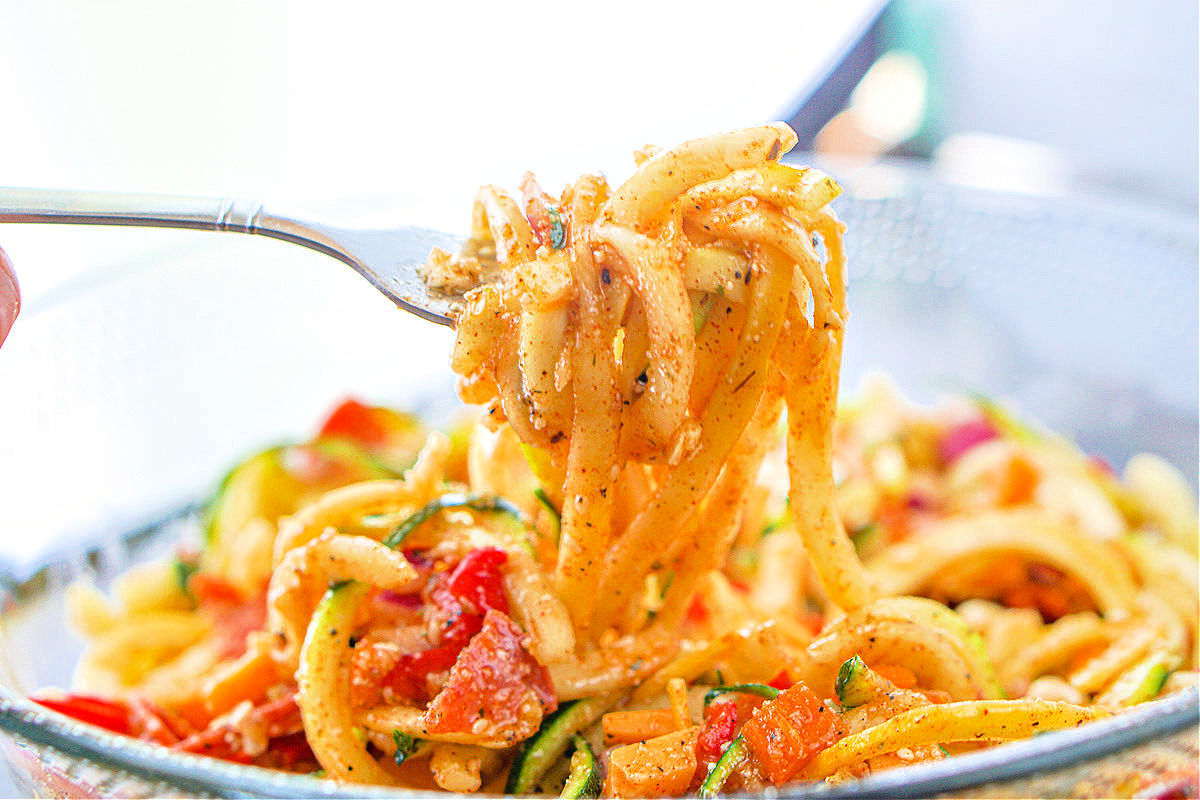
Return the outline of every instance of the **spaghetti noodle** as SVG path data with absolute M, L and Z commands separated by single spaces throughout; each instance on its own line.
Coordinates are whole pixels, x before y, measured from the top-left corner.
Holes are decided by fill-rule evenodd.
M 1139 456 L 1123 481 L 1061 440 L 1023 426 L 984 399 L 913 410 L 878 383 L 837 416 L 837 388 L 846 309 L 843 227 L 829 206 L 840 190 L 828 176 L 779 163 L 796 136 L 778 123 L 642 153 L 636 173 L 613 192 L 600 176 L 584 176 L 553 198 L 527 174 L 519 201 L 493 186 L 480 190 L 464 251 L 432 254 L 426 272 L 431 285 L 464 292 L 452 362 L 464 401 L 482 406 L 479 422 L 424 438 L 413 419 L 350 401 L 335 411 L 313 442 L 264 452 L 235 469 L 214 502 L 203 552 L 140 570 L 119 583 L 116 603 L 81 585 L 72 591 L 75 622 L 93 641 L 79 672 L 79 688 L 108 698 L 42 695 L 47 706 L 182 750 L 357 782 L 576 796 L 708 795 L 803 780 L 840 780 L 1095 719 L 1194 681 L 1197 655 L 1196 512 L 1185 483 L 1163 461 Z

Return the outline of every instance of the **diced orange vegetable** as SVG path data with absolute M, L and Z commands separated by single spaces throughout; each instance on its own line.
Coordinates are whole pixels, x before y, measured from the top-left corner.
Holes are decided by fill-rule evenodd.
M 607 713 L 602 720 L 606 746 L 623 745 L 639 742 L 668 734 L 676 730 L 674 715 L 671 709 L 654 709 L 652 710 L 618 711 Z
M 837 737 L 837 714 L 802 682 L 797 683 L 757 709 L 750 720 L 743 726 L 741 734 L 768 780 L 778 787 L 793 777 L 819 752 L 834 742 Z
M 1015 453 L 1009 460 L 1008 466 L 1005 474 L 999 503 L 1003 505 L 1018 505 L 1026 503 L 1032 500 L 1040 477 L 1036 467 L 1026 458 L 1019 453 Z
M 898 689 L 910 689 L 916 686 L 917 681 L 914 673 L 910 670 L 902 666 L 889 664 L 879 664 L 871 667 L 872 670 L 882 677 L 890 682 Z
M 256 703 L 264 702 L 271 687 L 279 682 L 279 671 L 270 651 L 265 648 L 258 648 L 245 652 L 239 659 L 220 665 L 204 683 L 204 692 L 207 708 L 212 716 L 218 716 L 231 710 L 241 702 L 248 699 Z
M 688 729 L 653 738 L 644 742 L 618 747 L 610 752 L 607 788 L 612 796 L 622 798 L 679 796 L 688 790 L 697 765 L 695 745 L 701 729 L 698 725 Z

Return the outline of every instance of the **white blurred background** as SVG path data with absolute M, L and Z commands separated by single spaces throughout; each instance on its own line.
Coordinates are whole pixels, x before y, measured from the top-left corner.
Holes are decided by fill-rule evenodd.
M 560 2 L 478 3 L 306 2 L 302 0 L 211 0 L 202 4 L 131 0 L 0 0 L 0 184 L 241 195 L 300 203 L 384 197 L 416 221 L 452 223 L 478 182 L 515 183 L 523 169 L 535 169 L 552 185 L 584 169 L 625 170 L 631 148 L 806 112 L 818 127 L 838 111 L 836 91 L 814 107 L 803 104 L 874 22 L 872 45 L 843 71 L 853 81 L 867 62 L 889 49 L 917 72 L 874 76 L 875 92 L 861 92 L 867 120 L 888 129 L 865 148 L 936 158 L 942 170 L 961 180 L 1022 188 L 1122 192 L 1194 210 L 1197 196 L 1197 4 L 1188 0 L 1048 0 L 1036 3 L 852 0 L 741 1 L 734 5 L 610 2 L 577 7 Z M 0 235 L 18 265 L 29 309 L 64 283 L 104 268 L 152 241 L 139 234 L 4 229 Z M 862 150 L 862 133 L 825 136 L 826 150 Z

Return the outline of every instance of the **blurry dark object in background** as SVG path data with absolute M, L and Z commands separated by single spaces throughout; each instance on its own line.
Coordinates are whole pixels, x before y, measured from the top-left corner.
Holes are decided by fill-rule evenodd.
M 809 97 L 791 121 L 801 135 L 801 145 L 824 155 L 861 162 L 883 156 L 928 159 L 939 176 L 953 182 L 1015 191 L 1104 195 L 1196 213 L 1200 164 L 1200 79 L 1197 74 L 1200 7 L 1186 0 L 1152 0 L 1138 5 L 1108 0 L 1063 0 L 1031 9 L 1023 4 L 929 0 L 893 0 L 837 69 Z
M 945 16 L 941 2 L 928 0 L 892 0 L 836 70 L 830 74 L 789 121 L 800 137 L 799 147 L 821 153 L 868 157 L 888 155 L 928 158 L 941 137 L 941 108 L 945 92 L 940 80 Z

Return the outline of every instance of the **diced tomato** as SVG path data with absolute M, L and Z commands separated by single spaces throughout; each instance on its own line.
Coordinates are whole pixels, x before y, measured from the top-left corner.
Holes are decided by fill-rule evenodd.
M 443 644 L 456 645 L 460 650 L 481 629 L 483 618 L 482 613 L 474 613 L 466 608 L 459 597 L 454 594 L 443 581 L 432 581 L 426 594 L 427 601 L 431 607 L 431 626 L 436 633 L 435 644 Z
M 242 739 L 228 722 L 220 722 L 173 745 L 173 749 L 245 763 L 249 763 L 251 757 L 241 751 L 239 746 Z M 294 692 L 254 708 L 247 714 L 247 725 L 263 726 L 268 741 L 303 732 L 303 723 Z
M 240 591 L 227 581 L 215 574 L 206 572 L 195 572 L 188 579 L 188 589 L 201 605 L 216 603 L 237 604 L 243 600 Z
M 399 697 L 421 702 L 427 700 L 427 676 L 449 670 L 455 663 L 463 649 L 482 628 L 485 613 L 492 610 L 507 614 L 509 607 L 504 591 L 502 566 L 507 562 L 507 555 L 502 549 L 488 547 L 469 552 L 447 576 L 443 573 L 435 574 L 428 580 L 422 595 L 424 602 L 429 607 L 430 624 L 433 634 L 433 646 L 423 651 L 403 655 L 381 683 Z
M 738 719 L 738 709 L 735 702 L 719 702 L 711 704 L 704 709 L 705 724 L 697 740 L 696 749 L 697 760 L 702 765 L 713 764 L 718 760 L 735 736 Z
M 695 624 L 701 624 L 707 620 L 709 616 L 709 612 L 702 599 L 698 595 L 693 597 L 688 606 L 685 616 L 688 622 Z
M 837 737 L 837 714 L 801 681 L 764 704 L 755 711 L 752 717 L 742 728 L 741 734 L 768 780 L 778 787 L 793 777 L 819 752 L 834 742 Z
M 319 438 L 346 438 L 369 447 L 384 444 L 388 435 L 388 427 L 376 408 L 365 405 L 352 398 L 348 398 L 337 407 L 326 420 L 319 431 Z
M 786 668 L 778 673 L 768 684 L 771 687 L 782 690 L 789 688 L 796 682 L 790 678 Z
M 271 742 L 269 750 L 256 760 L 258 764 L 272 768 L 290 771 L 298 771 L 302 767 L 310 767 L 317 763 L 304 732 L 297 732 L 279 738 Z
M 265 626 L 267 613 L 265 594 L 220 612 L 216 624 L 216 632 L 219 636 L 220 656 L 224 659 L 238 658 L 246 652 L 248 635 L 252 632 L 260 630 Z
M 507 555 L 504 551 L 494 547 L 486 547 L 469 552 L 451 573 L 448 583 L 448 588 L 459 600 L 469 602 L 481 613 L 493 609 L 507 614 L 509 607 L 504 591 L 502 567 L 507 561 Z
M 522 713 L 527 709 L 531 691 L 546 714 L 558 705 L 548 672 L 521 644 L 525 633 L 505 614 L 496 610 L 488 610 L 481 629 L 459 655 L 442 690 L 435 696 L 425 712 L 425 723 L 431 733 L 457 733 L 478 732 L 476 727 L 479 720 L 486 720 L 487 734 L 516 742 L 533 734 L 540 724 L 540 718 L 532 719 Z
M 84 694 L 66 694 L 60 697 L 40 696 L 31 696 L 30 699 L 46 708 L 118 734 L 132 735 L 133 727 L 130 706 L 126 703 Z
M 135 698 L 130 703 L 130 718 L 133 734 L 141 739 L 155 742 L 165 746 L 173 745 L 193 732 L 187 723 L 155 705 L 145 698 Z

